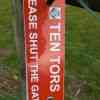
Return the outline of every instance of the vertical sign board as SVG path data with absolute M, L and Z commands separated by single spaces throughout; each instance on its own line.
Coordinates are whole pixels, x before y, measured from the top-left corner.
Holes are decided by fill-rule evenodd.
M 54 2 L 50 5 L 48 1 L 44 0 L 23 0 L 23 11 L 24 27 L 25 49 L 25 53 L 26 73 L 26 100 L 64 100 L 64 0 L 51 0 Z

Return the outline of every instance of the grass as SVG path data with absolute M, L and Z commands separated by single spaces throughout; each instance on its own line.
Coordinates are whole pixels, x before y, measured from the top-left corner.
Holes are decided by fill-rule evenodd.
M 6 96 L 5 98 L 5 96 L 1 96 L 0 99 L 3 100 L 16 100 L 17 97 L 10 96 Z
M 13 28 L 12 19 L 13 18 L 12 15 L 11 6 L 11 2 L 10 2 L 7 0 L 1 0 L 0 3 L 1 4 L 0 9 L 0 53 L 1 51 L 0 56 L 0 64 L 5 64 L 11 67 L 13 67 L 16 69 L 17 68 L 13 66 L 17 66 L 18 65 L 17 62 L 17 54 L 16 54 L 17 52 L 15 42 L 15 36 Z
M 15 75 L 17 78 L 19 74 L 19 64 L 18 60 L 15 40 L 15 36 L 13 28 L 12 20 L 13 16 L 12 18 L 11 3 L 11 1 L 7 0 L 0 0 L 0 75 L 3 75 L 4 74 L 5 77 L 5 73 L 8 71 L 7 75 L 8 74 L 9 74 L 8 77 L 9 75 L 11 79 L 14 79 Z M 6 90 L 5 93 L 1 92 L 1 90 L 5 88 L 6 87 L 2 88 L 0 87 L 0 100 L 16 100 L 16 97 L 10 94 L 10 97 L 9 95 L 5 95 L 7 94 L 9 90 Z M 2 69 L 5 69 L 3 73 L 2 71 Z M 1 81 L 0 83 L 2 83 L 1 79 L 0 81 Z M 2 76 L 0 76 L 0 77 L 4 77 Z
M 66 32 L 66 58 L 67 62 L 65 67 L 66 69 L 66 80 L 71 83 L 71 82 L 74 83 L 74 81 L 82 81 L 79 83 L 84 85 L 81 87 L 80 88 L 80 92 L 78 95 L 78 96 L 73 95 L 72 92 L 69 94 L 67 92 L 67 95 L 69 95 L 66 99 L 67 100 L 67 98 L 71 98 L 72 97 L 77 100 L 77 99 L 82 100 L 100 100 L 100 63 L 100 27 L 100 21 L 95 18 L 95 17 L 90 14 L 85 10 L 81 8 L 70 6 L 69 6 L 66 8 L 68 13 L 66 13 L 67 19 L 66 23 L 68 26 L 68 32 Z M 75 88 L 72 84 L 71 87 Z M 66 87 L 67 89 L 68 91 L 68 87 Z

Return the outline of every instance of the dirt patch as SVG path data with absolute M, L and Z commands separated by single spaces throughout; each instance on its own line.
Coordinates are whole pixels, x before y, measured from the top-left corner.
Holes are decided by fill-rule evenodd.
M 19 81 L 16 79 L 14 79 L 14 75 L 13 75 L 9 72 L 10 71 L 6 69 L 2 69 L 0 68 L 1 69 L 0 72 L 0 95 L 5 96 L 9 95 L 10 96 L 16 96 L 18 94 L 19 90 Z
M 2 59 L 2 58 L 7 56 L 11 54 L 12 50 L 10 49 L 4 48 L 0 48 L 0 59 Z
M 65 79 L 65 85 L 66 83 L 65 88 L 65 97 L 67 98 L 68 97 L 72 97 L 76 99 L 74 100 L 80 100 L 80 96 L 84 93 L 85 89 L 84 91 L 85 87 L 86 84 L 88 84 L 84 81 L 76 79 L 67 79 L 69 80 Z

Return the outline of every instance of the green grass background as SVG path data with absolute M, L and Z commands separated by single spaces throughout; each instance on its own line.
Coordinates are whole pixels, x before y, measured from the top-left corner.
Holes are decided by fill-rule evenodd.
M 65 75 L 66 76 L 65 81 L 65 91 L 65 100 L 100 100 L 100 21 L 96 19 L 86 11 L 80 8 L 71 6 L 67 6 L 66 9 L 66 31 L 65 35 L 66 41 L 65 39 L 66 44 L 65 46 L 66 50 L 66 54 Z M 12 12 L 10 8 L 11 8 L 11 2 L 8 1 L 10 0 L 0 0 L 0 64 L 0 68 L 2 68 L 1 66 L 7 66 L 7 67 L 9 71 L 12 75 L 11 77 L 17 77 L 19 73 L 19 65 L 15 43 L 15 36 L 12 23 Z M 16 97 L 12 95 L 13 96 L 10 96 L 0 95 L 0 100 L 16 100 Z M 85 83 L 81 88 L 80 86 L 80 92 L 78 96 L 75 96 L 73 93 L 75 87 L 75 89 L 77 88 L 76 85 L 82 84 Z M 71 85 L 69 84 L 74 83 L 74 82 L 76 83 Z
M 71 6 L 67 6 L 66 9 L 66 41 L 66 62 L 67 62 L 65 66 L 66 72 L 66 78 L 67 82 L 69 81 L 73 81 L 73 80 L 77 82 L 77 81 L 81 81 L 80 84 L 84 84 L 82 88 L 84 90 L 80 89 L 80 93 L 79 96 L 75 96 L 70 93 L 70 95 L 67 93 L 69 96 L 65 99 L 67 100 L 67 98 L 74 100 L 100 100 L 100 20 L 96 19 L 95 17 L 90 14 L 85 10 L 81 8 Z M 98 14 L 99 16 L 99 13 Z
M 17 78 L 19 74 L 19 63 L 17 53 L 15 40 L 15 36 L 13 24 L 13 20 L 11 19 L 13 19 L 11 7 L 12 7 L 11 4 L 12 1 L 10 0 L 0 0 L 0 75 L 3 74 L 4 74 L 5 77 L 5 72 L 8 71 L 8 73 L 11 79 Z M 0 100 L 16 100 L 16 98 L 17 94 L 13 96 L 11 93 L 10 96 L 6 94 L 8 93 L 6 92 L 9 92 L 9 90 L 6 90 L 4 94 L 4 92 L 0 94 Z M 1 71 L 3 70 L 4 72 Z M 1 75 L 0 77 L 2 77 Z M 0 83 L 2 83 L 1 81 Z
M 17 70 L 17 67 L 16 67 L 18 64 L 17 57 L 17 53 L 15 41 L 15 36 L 13 24 L 13 20 L 12 20 L 13 18 L 11 8 L 11 1 L 5 0 L 0 0 L 0 50 L 1 54 L 0 52 L 1 55 L 0 60 L 0 64 L 4 64 L 8 66 L 9 66 L 10 69 Z M 6 56 L 3 56 L 4 55 Z

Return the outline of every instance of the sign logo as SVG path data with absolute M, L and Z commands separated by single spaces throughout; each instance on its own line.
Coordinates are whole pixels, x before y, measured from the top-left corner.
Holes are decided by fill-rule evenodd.
M 49 19 L 61 19 L 61 8 L 57 7 L 50 7 L 49 12 Z

